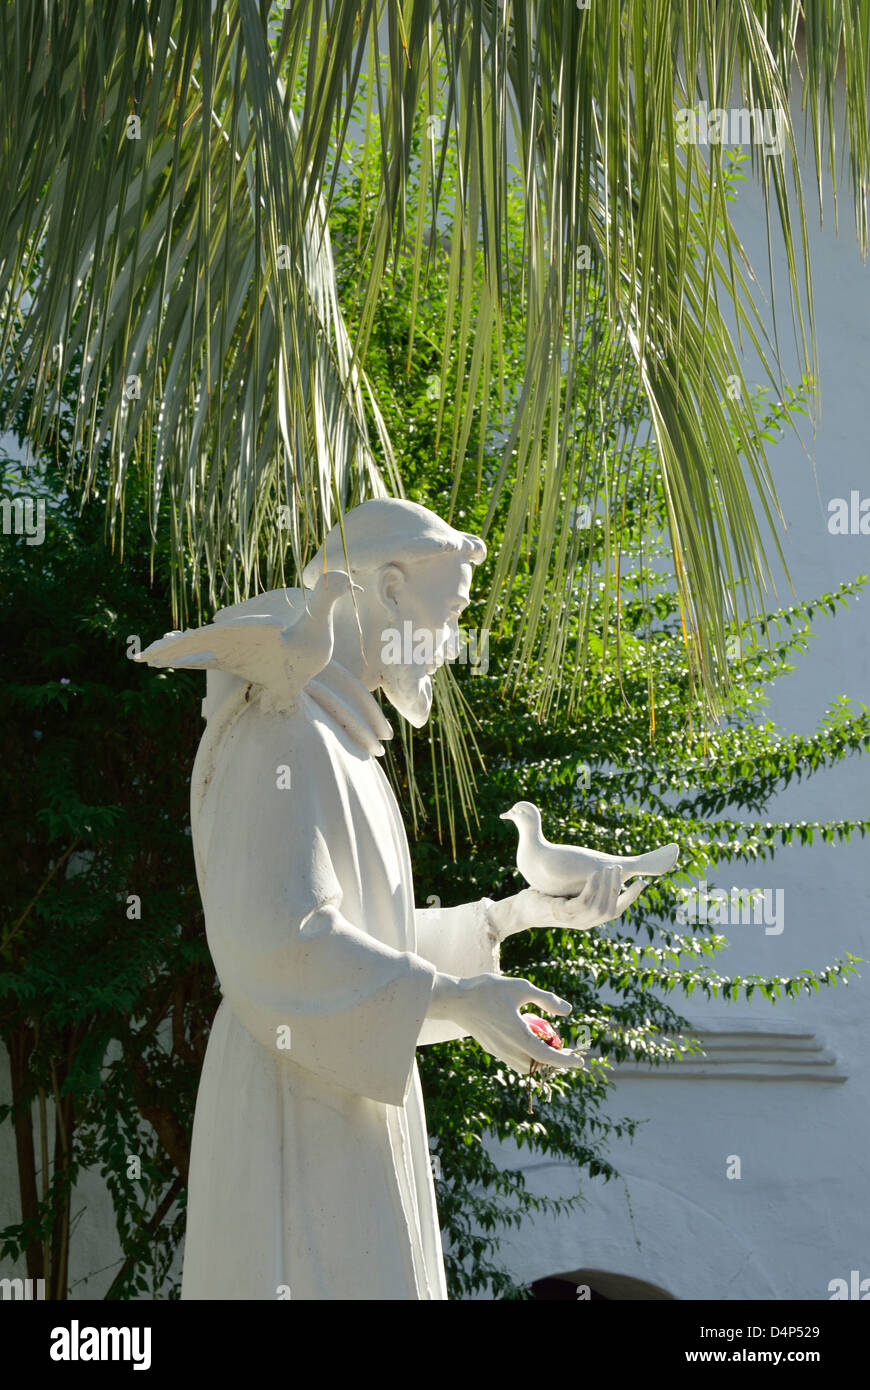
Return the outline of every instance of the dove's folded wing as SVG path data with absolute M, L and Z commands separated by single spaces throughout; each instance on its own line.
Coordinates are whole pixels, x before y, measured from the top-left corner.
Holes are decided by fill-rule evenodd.
M 153 643 L 133 659 L 154 666 L 188 669 L 221 669 L 243 679 L 275 689 L 286 679 L 286 649 L 284 637 L 287 625 L 275 615 L 248 614 L 182 632 L 171 632 Z
M 354 587 L 347 573 L 329 570 L 320 576 L 310 595 L 290 590 L 274 590 L 218 614 L 214 623 L 201 628 L 169 633 L 134 658 L 150 665 L 218 670 L 267 689 L 266 708 L 281 710 L 289 708 L 298 694 L 331 660 L 334 645 L 333 612 L 336 602 Z

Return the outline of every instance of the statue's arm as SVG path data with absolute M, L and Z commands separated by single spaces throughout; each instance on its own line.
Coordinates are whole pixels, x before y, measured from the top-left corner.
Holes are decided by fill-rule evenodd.
M 417 954 L 429 962 L 441 973 L 460 978 L 466 978 L 487 974 L 500 974 L 500 942 L 496 932 L 492 914 L 493 903 L 487 898 L 478 902 L 447 908 L 418 908 L 415 913 Z M 424 1021 L 418 1040 L 418 1045 L 429 1045 L 468 1036 L 466 1030 L 447 1019 L 429 1017 Z
M 644 881 L 630 887 L 619 897 L 619 879 L 612 880 L 606 870 L 591 877 L 587 891 L 573 899 L 550 897 L 528 888 L 498 901 L 485 898 L 477 902 L 454 907 L 417 909 L 415 915 L 417 952 L 444 974 L 461 979 L 487 974 L 500 974 L 500 946 L 509 937 L 534 928 L 563 928 L 588 930 L 612 919 L 641 891 Z M 421 1046 L 467 1036 L 467 1031 L 447 1019 L 429 1017 L 424 1024 L 418 1041 Z
M 435 988 L 436 968 L 420 956 L 383 945 L 342 915 L 342 895 L 322 832 L 301 816 L 294 819 L 292 835 L 280 834 L 280 818 L 259 817 L 256 836 L 239 820 L 222 844 L 213 842 L 203 893 L 209 944 L 225 998 L 249 1033 L 275 1057 L 304 1068 L 327 1082 L 387 1104 L 402 1105 L 412 1080 L 416 1043 Z

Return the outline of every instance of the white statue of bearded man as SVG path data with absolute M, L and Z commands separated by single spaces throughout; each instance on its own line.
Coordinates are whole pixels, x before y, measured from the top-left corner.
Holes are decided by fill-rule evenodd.
M 557 1015 L 571 1010 L 561 998 L 499 972 L 499 942 L 514 932 L 538 926 L 594 927 L 619 915 L 644 884 L 622 891 L 618 873 L 595 874 L 580 897 L 566 902 L 527 889 L 507 899 L 434 910 L 416 910 L 408 845 L 397 803 L 378 760 L 393 732 L 371 692 L 379 688 L 414 727 L 425 725 L 432 703 L 431 676 L 452 641 L 485 545 L 411 502 L 378 498 L 343 516 L 346 551 L 336 527 L 302 575 L 311 593 L 279 589 L 223 611 L 210 627 L 168 636 L 141 655 L 154 665 L 210 667 L 204 732 L 192 777 L 192 833 L 208 941 L 224 996 L 211 1031 L 197 1099 L 191 1162 L 182 1297 L 188 1299 L 414 1300 L 447 1298 L 423 1101 L 415 1058 L 417 1046 L 468 1036 L 521 1074 L 533 1059 L 548 1067 L 582 1066 L 582 1053 L 554 1051 L 524 1024 L 518 1008 L 528 1002 Z M 384 636 L 409 622 L 433 640 L 386 661 Z

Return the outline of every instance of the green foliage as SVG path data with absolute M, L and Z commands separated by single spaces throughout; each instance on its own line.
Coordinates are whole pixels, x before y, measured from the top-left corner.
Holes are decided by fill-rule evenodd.
M 69 1190 L 83 1167 L 99 1166 L 112 1194 L 125 1261 L 113 1288 L 120 1297 L 160 1287 L 183 1229 L 184 1182 L 197 1080 L 216 996 L 194 876 L 189 832 L 187 773 L 200 728 L 198 680 L 190 675 L 170 676 L 130 663 L 131 636 L 145 646 L 164 625 L 169 601 L 164 580 L 150 587 L 147 523 L 142 513 L 132 517 L 124 568 L 105 545 L 103 511 L 96 500 L 79 516 L 52 464 L 25 477 L 7 460 L 3 495 L 41 493 L 47 504 L 44 543 L 30 546 L 24 536 L 4 535 L 0 549 L 1 625 L 6 677 L 2 693 L 2 793 L 6 816 L 0 859 L 6 889 L 0 943 L 0 1033 L 13 1061 L 14 1104 L 1 1113 L 17 1125 L 24 1218 L 2 1232 L 2 1254 L 14 1257 L 26 1249 L 55 1298 L 67 1296 L 66 1237 L 87 1213 L 70 1209 Z M 27 1133 L 33 1101 L 39 1114 L 39 1143 Z M 51 1182 L 44 1164 L 53 1122 Z M 139 1156 L 142 1176 L 131 1177 L 128 1156 Z

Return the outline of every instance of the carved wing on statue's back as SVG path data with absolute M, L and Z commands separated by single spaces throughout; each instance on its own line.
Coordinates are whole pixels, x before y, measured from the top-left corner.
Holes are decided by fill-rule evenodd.
M 335 603 L 351 589 L 351 583 L 344 571 L 326 571 L 306 598 L 298 591 L 275 591 L 222 611 L 210 625 L 166 634 L 133 658 L 152 666 L 220 671 L 265 688 L 277 706 L 287 705 L 330 661 L 333 648 L 333 614 Z

